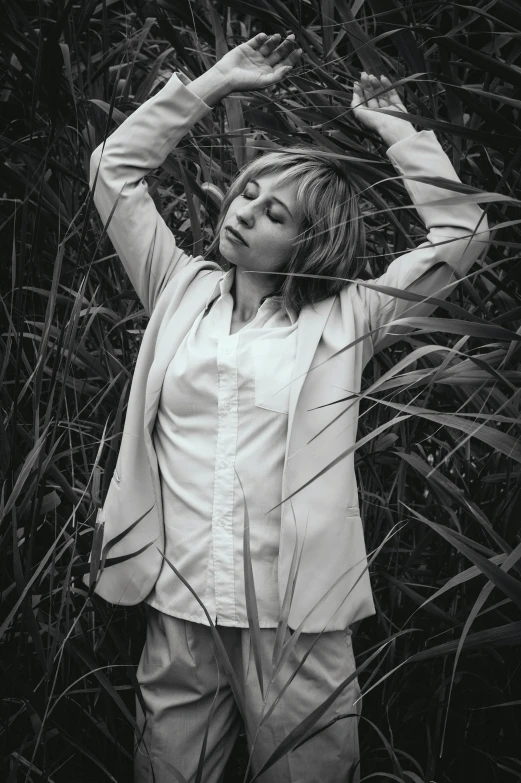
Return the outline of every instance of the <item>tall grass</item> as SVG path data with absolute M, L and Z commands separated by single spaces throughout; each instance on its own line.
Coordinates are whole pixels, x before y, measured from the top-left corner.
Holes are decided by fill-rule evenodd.
M 88 188 L 89 155 L 108 133 L 179 69 L 193 78 L 210 66 L 223 51 L 256 33 L 294 31 L 304 52 L 302 65 L 280 85 L 260 93 L 234 96 L 213 110 L 148 181 L 157 205 L 187 251 L 200 253 L 210 242 L 219 204 L 214 187 L 224 191 L 237 169 L 261 147 L 302 140 L 346 156 L 363 197 L 369 241 L 366 276 L 378 275 L 393 256 L 420 242 L 423 229 L 400 184 L 382 179 L 395 174 L 380 140 L 359 126 L 350 111 L 351 85 L 362 69 L 388 75 L 402 90 L 415 127 L 434 129 L 469 191 L 495 194 L 482 202 L 493 228 L 489 251 L 428 323 L 377 356 L 364 375 L 356 464 L 368 551 L 379 551 L 370 565 L 377 613 L 354 628 L 354 645 L 364 697 L 360 728 L 363 778 L 404 781 L 513 781 L 521 779 L 519 644 L 521 640 L 520 329 L 521 325 L 519 184 L 521 171 L 519 6 L 512 0 L 480 0 L 472 5 L 426 1 L 391 4 L 376 0 L 272 0 L 215 2 L 107 0 L 78 3 L 5 0 L 2 6 L 0 112 L 2 152 L 0 218 L 2 230 L 0 380 L 1 555 L 2 781 L 130 781 L 136 668 L 144 638 L 144 607 L 117 608 L 85 593 L 78 578 L 86 570 L 95 520 L 115 465 L 133 368 L 146 318 L 94 210 Z M 243 739 L 228 766 L 227 781 L 243 780 L 247 762 Z

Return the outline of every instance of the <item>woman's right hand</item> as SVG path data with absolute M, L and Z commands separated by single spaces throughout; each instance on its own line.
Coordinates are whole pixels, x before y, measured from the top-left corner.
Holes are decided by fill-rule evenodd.
M 281 37 L 279 33 L 269 36 L 264 33 L 260 33 L 248 41 L 239 45 L 227 53 L 215 64 L 211 70 L 218 74 L 227 86 L 229 92 L 262 89 L 279 81 L 299 62 L 302 50 L 297 48 L 293 34 L 287 36 L 281 44 Z

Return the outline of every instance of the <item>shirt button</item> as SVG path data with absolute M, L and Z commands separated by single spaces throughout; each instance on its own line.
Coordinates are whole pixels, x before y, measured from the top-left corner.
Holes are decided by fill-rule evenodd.
M 220 463 L 220 467 L 222 468 L 226 468 L 228 466 L 228 462 L 225 461 L 221 461 Z
M 223 351 L 224 354 L 228 354 L 230 353 L 230 349 L 228 348 L 224 348 Z
M 226 519 L 223 517 L 222 516 L 219 520 L 219 524 L 224 527 L 226 526 Z
M 228 410 L 229 409 L 231 408 L 231 403 L 227 402 L 225 403 L 224 404 L 224 408 Z

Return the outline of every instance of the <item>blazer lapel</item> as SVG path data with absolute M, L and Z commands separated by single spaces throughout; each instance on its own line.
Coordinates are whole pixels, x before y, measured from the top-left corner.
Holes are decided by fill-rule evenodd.
M 144 419 L 145 429 L 152 430 L 159 403 L 160 394 L 167 369 L 169 364 L 182 341 L 199 315 L 204 309 L 209 296 L 216 285 L 216 281 L 222 272 L 200 276 L 198 280 L 193 282 L 184 293 L 180 302 L 176 302 L 174 297 L 163 318 L 167 323 L 165 330 L 158 338 L 155 354 L 148 376 L 146 385 Z
M 335 297 L 331 296 L 313 305 L 314 309 L 308 304 L 301 310 L 298 321 L 298 327 L 297 350 L 290 390 L 288 417 L 288 428 L 286 446 L 286 459 L 287 459 L 293 423 L 298 402 L 301 391 L 326 323 L 330 313 Z

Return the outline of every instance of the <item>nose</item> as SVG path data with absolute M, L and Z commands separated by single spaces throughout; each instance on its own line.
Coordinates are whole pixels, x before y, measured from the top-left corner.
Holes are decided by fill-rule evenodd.
M 244 225 L 248 227 L 252 227 L 254 220 L 254 211 L 251 202 L 247 202 L 236 210 L 236 216 L 239 222 Z

